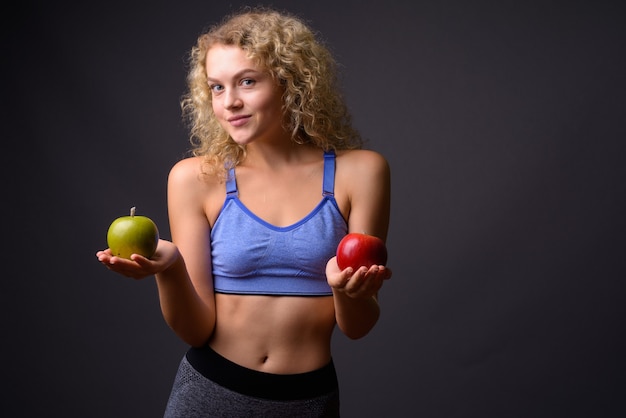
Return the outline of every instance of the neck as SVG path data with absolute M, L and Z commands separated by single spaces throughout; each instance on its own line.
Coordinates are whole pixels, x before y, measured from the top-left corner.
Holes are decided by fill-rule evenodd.
M 284 141 L 272 143 L 253 143 L 248 145 L 245 159 L 242 165 L 253 167 L 264 167 L 279 168 L 286 165 L 299 164 L 309 159 L 312 155 L 316 155 L 318 150 L 316 147 L 306 144 L 299 144 L 290 139 L 288 141 Z

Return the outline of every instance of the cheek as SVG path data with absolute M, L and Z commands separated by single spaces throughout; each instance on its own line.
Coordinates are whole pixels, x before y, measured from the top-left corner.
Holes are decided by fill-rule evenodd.
M 267 114 L 273 117 L 278 117 L 282 112 L 282 107 L 283 103 L 280 97 L 273 97 L 267 100 L 260 104 L 260 108 Z
M 224 119 L 224 110 L 219 101 L 220 100 L 213 100 L 211 103 L 211 108 L 213 112 L 214 117 L 222 128 L 222 129 L 227 130 L 228 126 L 228 124 Z
M 216 116 L 218 116 L 221 114 L 222 110 L 222 108 L 218 100 L 212 99 L 211 102 L 211 108 Z
M 228 123 L 224 120 L 225 114 L 224 108 L 219 100 L 213 100 L 211 104 L 211 108 L 215 117 L 222 128 L 226 130 Z

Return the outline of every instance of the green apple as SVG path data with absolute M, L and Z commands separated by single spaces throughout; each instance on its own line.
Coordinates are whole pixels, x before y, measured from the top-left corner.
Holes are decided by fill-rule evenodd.
M 129 259 L 132 254 L 139 254 L 147 258 L 152 257 L 155 253 L 159 238 L 159 233 L 156 224 L 148 217 L 135 215 L 136 207 L 130 208 L 130 216 L 123 216 L 116 219 L 111 223 L 107 233 L 107 243 L 113 255 L 124 258 Z

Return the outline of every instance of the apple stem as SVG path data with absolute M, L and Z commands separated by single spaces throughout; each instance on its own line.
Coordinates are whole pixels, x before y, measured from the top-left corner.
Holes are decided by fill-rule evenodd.
M 133 217 L 135 216 L 136 208 L 137 207 L 131 207 L 130 212 L 130 216 Z

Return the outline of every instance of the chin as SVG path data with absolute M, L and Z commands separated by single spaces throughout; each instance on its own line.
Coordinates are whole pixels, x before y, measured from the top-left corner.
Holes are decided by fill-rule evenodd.
M 231 136 L 231 138 L 236 144 L 240 146 L 244 146 L 248 145 L 253 142 L 254 142 L 254 140 L 250 138 L 239 138 Z

